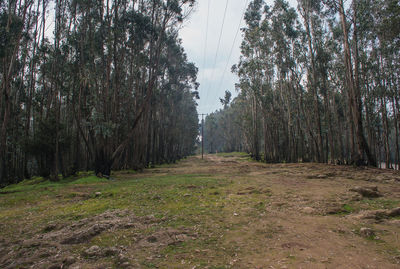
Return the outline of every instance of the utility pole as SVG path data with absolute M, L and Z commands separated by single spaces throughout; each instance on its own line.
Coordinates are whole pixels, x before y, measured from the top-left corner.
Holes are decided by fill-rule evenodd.
M 199 114 L 202 116 L 201 129 L 201 136 L 202 152 L 202 158 L 203 160 L 204 150 L 204 131 L 203 133 L 204 129 L 204 121 L 203 116 L 208 114 Z

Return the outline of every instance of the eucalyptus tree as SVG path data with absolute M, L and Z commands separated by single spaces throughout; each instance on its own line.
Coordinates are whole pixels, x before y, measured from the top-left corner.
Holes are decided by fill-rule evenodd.
M 1 143 L 0 154 L 1 185 L 34 175 L 47 176 L 56 181 L 60 174 L 68 176 L 82 169 L 94 169 L 97 175 L 109 175 L 111 169 L 131 168 L 140 169 L 151 164 L 174 161 L 193 152 L 197 133 L 196 97 L 198 98 L 197 68 L 188 61 L 178 36 L 180 25 L 194 7 L 195 0 L 130 1 L 125 0 L 101 1 L 69 0 L 28 0 L 0 2 L 1 47 L 0 60 L 1 87 L 0 104 L 1 129 L 0 136 Z
M 259 107 L 257 99 L 257 92 L 259 92 L 262 82 L 262 71 L 260 60 L 261 46 L 262 40 L 260 35 L 262 18 L 262 8 L 264 4 L 262 0 L 255 0 L 250 2 L 249 6 L 244 17 L 246 23 L 248 27 L 243 30 L 244 34 L 244 39 L 241 46 L 242 55 L 238 66 L 234 68 L 240 79 L 240 86 L 242 90 L 246 92 L 245 96 L 248 96 L 251 106 L 252 134 L 252 147 L 251 152 L 254 159 L 259 160 L 260 156 L 259 152 L 260 148 L 259 137 Z
M 359 65 L 358 44 L 357 37 L 358 33 L 357 26 L 357 13 L 356 2 L 353 0 L 353 35 L 354 47 L 353 52 L 350 48 L 349 39 L 349 35 L 347 27 L 348 23 L 344 7 L 343 0 L 338 0 L 338 8 L 343 34 L 344 57 L 346 72 L 346 80 L 348 88 L 348 103 L 352 118 L 351 119 L 354 129 L 356 147 L 352 154 L 352 160 L 356 163 L 363 163 L 364 152 L 367 156 L 368 162 L 373 165 L 376 165 L 376 160 L 369 150 L 369 146 L 366 141 L 363 128 L 361 96 L 359 81 Z M 354 67 L 352 61 L 352 54 L 353 55 Z
M 258 126 L 261 117 L 263 122 L 264 150 L 264 159 L 279 161 L 278 160 L 295 158 L 292 153 L 294 148 L 292 124 L 293 115 L 289 76 L 290 71 L 294 64 L 292 47 L 297 36 L 295 25 L 297 16 L 294 9 L 289 7 L 288 2 L 276 0 L 272 8 L 260 1 L 252 1 L 245 15 L 247 26 L 244 30 L 244 40 L 242 46 L 242 56 L 239 64 L 233 68 L 240 78 L 239 88 L 251 99 L 252 115 L 252 131 L 253 137 L 252 150 L 253 156 L 258 160 L 259 152 L 259 137 L 260 132 Z M 280 106 L 281 102 L 284 102 L 284 107 Z M 262 111 L 260 118 L 258 111 Z M 280 133 L 284 129 L 289 131 Z
M 388 0 L 372 1 L 368 0 L 352 1 L 348 6 L 341 0 L 328 0 L 322 1 L 304 0 L 298 1 L 297 13 L 286 1 L 276 0 L 271 7 L 260 0 L 250 1 L 245 17 L 246 25 L 243 29 L 244 40 L 241 47 L 241 57 L 239 63 L 231 68 L 240 78 L 236 88 L 241 92 L 235 100 L 242 103 L 242 117 L 234 117 L 241 122 L 236 126 L 243 126 L 241 134 L 244 147 L 256 160 L 263 149 L 264 161 L 305 161 L 312 160 L 322 162 L 352 163 L 356 165 L 376 165 L 376 159 L 383 160 L 388 167 L 399 162 L 399 75 L 399 30 L 395 26 L 400 16 L 398 1 Z M 221 126 L 219 116 L 233 110 L 230 106 L 212 115 L 216 126 Z M 215 140 L 213 146 L 218 147 L 219 143 L 226 143 Z M 264 124 L 261 132 L 259 127 L 260 123 Z
M 316 149 L 317 157 L 318 161 L 324 161 L 324 148 L 322 136 L 322 126 L 319 105 L 320 102 L 318 85 L 320 84 L 320 77 L 317 69 L 317 65 L 316 60 L 318 48 L 318 39 L 322 39 L 321 36 L 316 36 L 318 31 L 320 27 L 320 23 L 319 17 L 321 12 L 320 1 L 306 0 L 300 0 L 298 9 L 303 19 L 307 39 L 309 64 L 309 75 L 308 73 L 309 88 L 311 89 L 313 104 L 313 110 L 315 119 L 316 131 L 317 129 L 316 136 L 318 137 L 316 145 Z
M 26 51 L 29 44 L 29 37 L 28 33 L 29 29 L 32 25 L 32 7 L 33 1 L 26 1 L 22 2 L 12 1 L 4 2 L 2 1 L 0 5 L 0 28 L 1 38 L 0 49 L 0 59 L 1 65 L 0 70 L 1 74 L 0 89 L 0 125 L 0 180 L 14 175 L 14 171 L 8 168 L 14 164 L 21 168 L 15 161 L 10 153 L 14 151 L 21 151 L 16 148 L 15 137 L 21 134 L 11 132 L 14 126 L 19 123 L 16 118 L 20 111 L 16 103 L 20 96 L 21 92 L 21 86 L 23 81 L 17 76 L 25 72 L 22 63 L 26 63 Z
M 230 92 L 226 91 L 224 98 L 220 99 L 224 106 L 224 109 L 219 110 L 212 113 L 207 116 L 205 121 L 204 132 L 205 140 L 204 140 L 206 152 L 212 153 L 221 152 L 246 151 L 250 148 L 251 142 L 251 134 L 246 132 L 248 131 L 247 124 L 247 120 L 251 122 L 250 115 L 245 111 L 246 107 L 245 102 L 247 102 L 242 94 L 230 101 Z

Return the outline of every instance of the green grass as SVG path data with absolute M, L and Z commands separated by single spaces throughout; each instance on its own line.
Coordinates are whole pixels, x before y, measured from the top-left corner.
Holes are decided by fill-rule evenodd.
M 400 206 L 400 202 L 399 200 L 389 199 L 382 197 L 381 198 L 371 199 L 363 199 L 359 201 L 353 201 L 348 203 L 343 206 L 343 211 L 337 214 L 342 215 L 343 215 L 360 212 L 360 211 L 365 210 L 378 210 L 382 209 L 386 210 L 393 209 Z
M 211 159 L 203 160 L 194 158 L 191 162 L 181 161 L 177 169 L 175 164 L 156 167 L 157 171 L 149 169 L 143 173 L 127 170 L 113 173 L 113 180 L 95 177 L 92 173 L 79 173 L 78 176 L 53 182 L 40 178 L 34 178 L 2 189 L 0 196 L 0 227 L 3 237 L 11 240 L 24 240 L 38 233 L 44 234 L 44 228 L 51 222 L 64 225 L 69 225 L 83 218 L 95 216 L 109 210 L 116 209 L 128 210 L 138 216 L 147 216 L 151 215 L 160 220 L 153 225 L 106 231 L 94 237 L 90 241 L 71 247 L 74 254 L 81 255 L 82 251 L 93 245 L 104 247 L 123 246 L 134 251 L 135 259 L 142 268 L 214 268 L 236 268 L 228 265 L 237 253 L 248 253 L 253 245 L 262 244 L 268 245 L 268 241 L 276 240 L 278 234 L 285 232 L 284 227 L 273 217 L 269 218 L 270 211 L 279 210 L 272 207 L 278 196 L 288 195 L 288 199 L 297 192 L 292 188 L 277 188 L 265 179 L 239 174 L 234 170 L 221 173 L 210 169 L 198 170 L 205 173 L 191 171 L 192 167 L 199 166 L 207 167 L 205 163 Z M 195 239 L 167 246 L 163 246 L 156 250 L 141 250 L 137 246 L 136 238 L 144 238 L 156 232 L 167 228 L 184 229 L 196 234 Z M 387 209 L 397 207 L 398 201 L 382 198 L 347 202 L 339 214 L 350 214 L 366 209 Z M 246 153 L 217 153 L 223 157 L 234 156 L 233 161 L 248 161 L 249 157 Z M 296 253 L 283 253 L 284 257 L 294 264 L 302 257 Z M 101 258 L 99 262 L 105 262 L 117 267 L 114 259 Z M 246 230 L 254 224 L 254 230 Z M 248 247 L 243 242 L 251 242 Z M 181 262 L 191 261 L 191 264 Z
M 221 198 L 217 195 L 210 195 L 209 190 L 217 191 L 221 187 L 230 183 L 226 180 L 213 178 L 208 175 L 188 174 L 176 176 L 164 176 L 153 178 L 129 179 L 121 179 L 113 181 L 93 176 L 72 180 L 65 180 L 58 182 L 42 181 L 36 184 L 26 184 L 26 182 L 9 186 L 3 189 L 3 193 L 0 197 L 0 218 L 18 215 L 35 206 L 37 212 L 46 213 L 44 218 L 74 220 L 103 212 L 109 209 L 125 208 L 134 210 L 136 214 L 143 215 L 152 214 L 161 216 L 166 214 L 177 215 L 194 216 L 202 210 L 209 210 L 213 203 Z M 183 217 L 176 219 L 176 225 L 181 224 L 187 225 L 192 224 L 192 220 Z M 95 192 L 102 192 L 99 197 L 94 196 Z
M 360 204 L 374 210 L 379 209 L 392 209 L 400 206 L 400 201 L 398 200 L 392 200 L 384 198 L 380 198 L 376 199 L 364 199 L 360 201 Z
M 16 185 L 35 185 L 43 182 L 47 180 L 42 177 L 36 176 L 30 179 L 26 179 Z
M 92 176 L 80 177 L 71 177 L 57 181 L 51 181 L 47 179 L 40 177 L 36 177 L 32 179 L 26 180 L 19 183 L 10 185 L 0 190 L 2 194 L 21 192 L 34 191 L 43 189 L 65 187 L 69 185 L 82 184 L 94 184 L 103 183 L 109 181 L 105 178 L 99 178 L 95 176 L 91 175 Z
M 218 156 L 225 157 L 245 157 L 249 156 L 249 154 L 244 152 L 220 152 L 215 154 Z
M 69 183 L 72 184 L 94 184 L 102 182 L 106 182 L 109 180 L 105 178 L 99 178 L 96 176 L 88 176 L 90 177 L 86 177 L 80 178 Z
M 6 187 L 0 197 L 0 222 L 5 228 L 2 235 L 12 238 L 18 236 L 14 230 L 14 224 L 23 222 L 34 233 L 42 232 L 48 222 L 63 223 L 72 223 L 80 219 L 97 215 L 111 209 L 127 209 L 139 216 L 152 215 L 160 219 L 166 219 L 157 225 L 158 229 L 187 227 L 191 229 L 196 226 L 201 226 L 200 234 L 212 234 L 215 222 L 223 224 L 226 195 L 226 188 L 232 184 L 231 180 L 207 174 L 160 175 L 138 178 L 123 172 L 117 172 L 115 181 L 93 176 L 86 176 L 79 178 L 72 178 L 55 182 L 42 179 L 34 179 Z M 152 232 L 152 230 L 131 231 L 119 230 L 111 232 L 106 232 L 94 238 L 90 244 L 96 244 L 102 246 L 132 245 L 133 232 L 144 234 Z M 178 255 L 190 255 L 197 248 L 207 248 L 217 252 L 219 235 L 215 234 L 204 239 L 172 246 L 165 249 L 164 254 L 180 253 Z M 146 261 L 144 257 L 141 264 L 145 268 L 152 268 L 154 261 Z M 207 256 L 203 255 L 196 260 L 198 264 L 207 263 Z M 212 264 L 217 267 L 224 264 L 220 261 Z M 84 247 L 78 245 L 76 251 L 82 251 Z M 163 259 L 158 259 L 157 264 L 163 264 Z M 181 261 L 174 261 L 178 266 Z M 101 195 L 94 194 L 101 191 Z
M 354 208 L 350 205 L 349 204 L 345 204 L 344 206 L 343 204 L 343 212 L 349 214 L 354 212 Z
M 332 215 L 344 216 L 355 212 L 357 211 L 359 211 L 355 209 L 353 204 L 344 204 L 341 208 L 341 210 L 337 212 L 331 214 L 334 214 Z

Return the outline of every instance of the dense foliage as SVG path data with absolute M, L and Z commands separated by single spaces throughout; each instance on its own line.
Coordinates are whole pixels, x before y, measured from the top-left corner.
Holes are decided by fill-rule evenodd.
M 246 26 L 243 30 L 244 40 L 241 46 L 241 61 L 232 68 L 240 80 L 237 86 L 239 94 L 230 104 L 223 100 L 224 108 L 208 116 L 205 123 L 205 134 L 206 148 L 211 152 L 218 150 L 230 151 L 243 149 L 251 153 L 255 159 L 270 162 L 287 162 L 312 161 L 378 165 L 383 162 L 389 167 L 395 163 L 399 164 L 400 92 L 400 27 L 400 4 L 398 0 L 359 0 L 345 3 L 341 0 L 298 0 L 297 11 L 284 0 L 277 0 L 270 6 L 261 0 L 253 0 L 249 5 L 245 14 Z
M 198 98 L 196 77 L 198 69 L 187 59 L 178 36 L 179 26 L 193 8 L 195 0 L 116 0 L 108 1 L 66 0 L 11 0 L 0 2 L 0 90 L 0 186 L 34 175 L 45 176 L 57 181 L 59 173 L 65 176 L 71 175 L 82 169 L 94 169 L 96 174 L 109 175 L 111 169 L 140 169 L 149 165 L 175 161 L 193 152 L 198 130 L 198 123 L 195 98 Z

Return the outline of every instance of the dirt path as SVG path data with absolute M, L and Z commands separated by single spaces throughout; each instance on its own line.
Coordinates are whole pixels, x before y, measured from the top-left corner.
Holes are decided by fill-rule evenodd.
M 400 244 L 399 240 L 400 224 L 400 174 L 394 171 L 319 164 L 265 164 L 249 161 L 247 156 L 235 154 L 220 155 L 207 155 L 203 161 L 198 157 L 193 157 L 173 165 L 149 169 L 141 173 L 120 172 L 115 175 L 116 181 L 77 185 L 66 185 L 59 188 L 46 187 L 46 199 L 34 197 L 23 202 L 16 198 L 11 203 L 14 189 L 0 196 L 0 223 L 5 232 L 0 238 L 0 268 L 227 268 L 400 268 Z M 17 218 L 12 212 L 29 216 Z M 45 191 L 41 189 L 29 192 Z
M 210 155 L 206 157 L 207 165 L 191 167 L 197 173 L 208 173 L 227 176 L 236 183 L 227 192 L 227 217 L 224 221 L 234 228 L 227 230 L 224 237 L 227 246 L 232 245 L 237 248 L 237 257 L 231 262 L 240 268 L 399 268 L 400 256 L 400 244 L 399 240 L 400 218 L 381 218 L 376 210 L 391 209 L 400 206 L 400 175 L 391 171 L 316 164 L 275 164 L 271 165 L 252 162 L 244 162 L 239 158 Z M 349 190 L 356 187 L 377 187 L 382 198 L 368 198 Z

